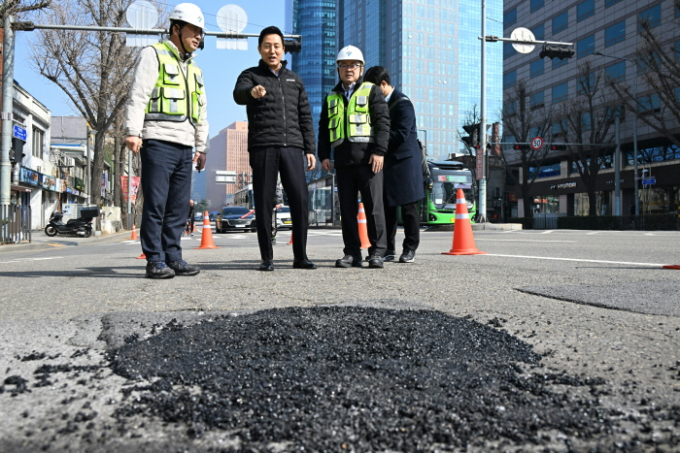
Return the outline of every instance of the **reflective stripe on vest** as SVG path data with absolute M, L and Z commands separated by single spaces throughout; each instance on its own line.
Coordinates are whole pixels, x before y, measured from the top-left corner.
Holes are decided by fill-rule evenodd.
M 200 121 L 205 103 L 204 83 L 201 70 L 190 61 L 187 65 L 187 76 L 186 80 L 177 58 L 164 43 L 158 43 L 152 46 L 156 51 L 159 62 L 159 74 L 146 109 L 145 121 L 165 121 L 182 122 L 189 118 L 192 124 L 197 125 Z
M 328 123 L 331 145 L 335 147 L 343 143 L 345 138 L 349 141 L 355 143 L 373 143 L 372 126 L 371 128 L 368 100 L 373 83 L 365 82 L 351 95 L 345 114 L 344 94 L 333 91 L 329 92 L 327 99 L 327 103 L 329 123 Z

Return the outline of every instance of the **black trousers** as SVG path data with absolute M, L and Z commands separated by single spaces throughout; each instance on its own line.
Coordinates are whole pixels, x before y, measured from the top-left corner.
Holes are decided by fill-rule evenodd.
M 345 247 L 343 251 L 346 255 L 361 256 L 361 242 L 359 234 L 357 218 L 358 212 L 358 205 L 357 192 L 361 193 L 361 197 L 366 215 L 368 236 L 371 246 L 368 251 L 369 255 L 375 255 L 384 256 L 386 248 L 385 216 L 383 201 L 383 172 L 373 173 L 370 165 L 336 167 L 338 195 L 340 203 L 342 234 Z
M 291 213 L 293 240 L 293 252 L 295 260 L 307 259 L 306 248 L 308 229 L 308 190 L 305 175 L 305 169 L 306 163 L 302 149 L 291 147 L 264 147 L 250 150 L 249 159 L 253 172 L 253 187 L 255 203 L 255 211 L 258 241 L 262 260 L 273 260 L 272 233 L 272 216 L 275 203 L 277 182 L 279 173 L 281 177 L 281 183 L 287 195 Z
M 401 206 L 405 237 L 402 246 L 403 250 L 417 250 L 420 240 L 420 222 L 418 212 L 418 201 L 406 204 Z M 385 205 L 386 228 L 387 240 L 387 252 L 396 252 L 397 215 L 397 206 L 390 207 Z
M 144 140 L 140 153 L 142 164 L 141 182 L 144 198 L 140 239 L 142 249 L 148 261 L 173 261 L 182 259 L 181 237 L 184 231 L 189 210 L 192 170 L 192 147 L 159 140 Z

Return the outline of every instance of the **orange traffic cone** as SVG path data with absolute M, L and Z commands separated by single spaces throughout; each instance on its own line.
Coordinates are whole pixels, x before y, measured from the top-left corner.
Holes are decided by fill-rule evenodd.
M 367 229 L 367 222 L 363 203 L 359 203 L 358 223 L 358 227 L 361 243 L 361 249 L 367 249 L 371 247 L 371 244 L 368 238 Z
M 130 240 L 137 240 L 138 238 L 135 225 L 133 224 L 131 236 Z
M 289 245 L 293 245 L 293 234 L 291 230 L 291 236 L 290 241 L 286 244 Z
M 146 259 L 146 256 L 143 252 L 139 257 L 135 258 L 138 259 Z
M 212 229 L 209 217 L 208 211 L 204 211 L 204 222 L 203 226 L 202 231 L 201 245 L 194 249 L 215 249 L 220 247 L 215 246 L 212 234 Z
M 456 212 L 452 249 L 448 252 L 442 252 L 442 254 L 451 255 L 462 255 L 485 254 L 488 252 L 481 252 L 476 248 L 466 203 L 462 189 L 458 189 L 457 193 Z
M 663 268 L 668 269 L 680 270 L 680 265 L 667 265 L 663 266 Z

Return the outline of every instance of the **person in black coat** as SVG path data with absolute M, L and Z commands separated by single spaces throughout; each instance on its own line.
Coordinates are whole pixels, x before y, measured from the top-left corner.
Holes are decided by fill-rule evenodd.
M 331 171 L 331 148 L 333 148 L 344 245 L 344 257 L 335 261 L 336 268 L 362 267 L 361 246 L 357 217 L 358 212 L 357 193 L 360 192 L 366 215 L 367 232 L 370 243 L 368 261 L 368 268 L 383 268 L 382 258 L 386 250 L 385 218 L 383 204 L 383 164 L 389 136 L 389 115 L 384 98 L 377 86 L 363 83 L 364 62 L 362 51 L 353 46 L 347 46 L 340 50 L 336 60 L 340 81 L 323 101 L 319 124 L 319 156 L 324 170 Z M 340 130 L 339 136 L 331 139 L 331 127 L 334 135 Z M 357 109 L 355 114 L 351 113 L 353 107 Z
M 259 269 L 263 271 L 273 271 L 272 216 L 279 171 L 282 185 L 288 197 L 293 225 L 293 248 L 294 256 L 293 267 L 301 269 L 316 269 L 315 265 L 307 258 L 306 249 L 308 226 L 308 191 L 304 169 L 311 170 L 316 166 L 314 132 L 308 98 L 302 81 L 299 76 L 286 68 L 286 61 L 281 61 L 285 51 L 283 34 L 277 27 L 271 26 L 262 30 L 259 37 L 258 50 L 262 58 L 257 66 L 243 71 L 238 78 L 233 93 L 234 101 L 240 105 L 246 105 L 249 124 L 248 147 L 250 164 L 253 170 L 253 183 L 258 241 L 262 260 Z
M 364 79 L 377 85 L 381 90 L 387 101 L 391 122 L 389 143 L 384 165 L 384 198 L 387 240 L 387 249 L 384 260 L 395 260 L 396 248 L 395 240 L 397 227 L 397 207 L 401 207 L 405 238 L 402 245 L 403 251 L 398 262 L 409 263 L 415 262 L 415 253 L 419 245 L 420 221 L 418 211 L 418 204 L 425 196 L 424 192 L 421 148 L 418 142 L 415 109 L 409 98 L 403 93 L 391 86 L 390 76 L 385 67 L 375 66 L 367 70 Z

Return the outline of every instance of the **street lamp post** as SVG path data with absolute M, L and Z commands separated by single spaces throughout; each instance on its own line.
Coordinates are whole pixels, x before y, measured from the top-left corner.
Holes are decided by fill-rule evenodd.
M 639 192 L 637 177 L 638 179 L 638 150 L 637 127 L 638 112 L 637 101 L 637 74 L 634 70 L 633 83 L 633 99 L 635 104 L 634 115 L 633 137 L 634 153 L 634 193 L 635 215 L 639 215 Z M 633 64 L 635 70 L 636 68 L 635 60 L 628 58 L 610 55 L 599 52 L 594 52 L 594 55 L 602 56 L 615 59 L 624 60 Z

